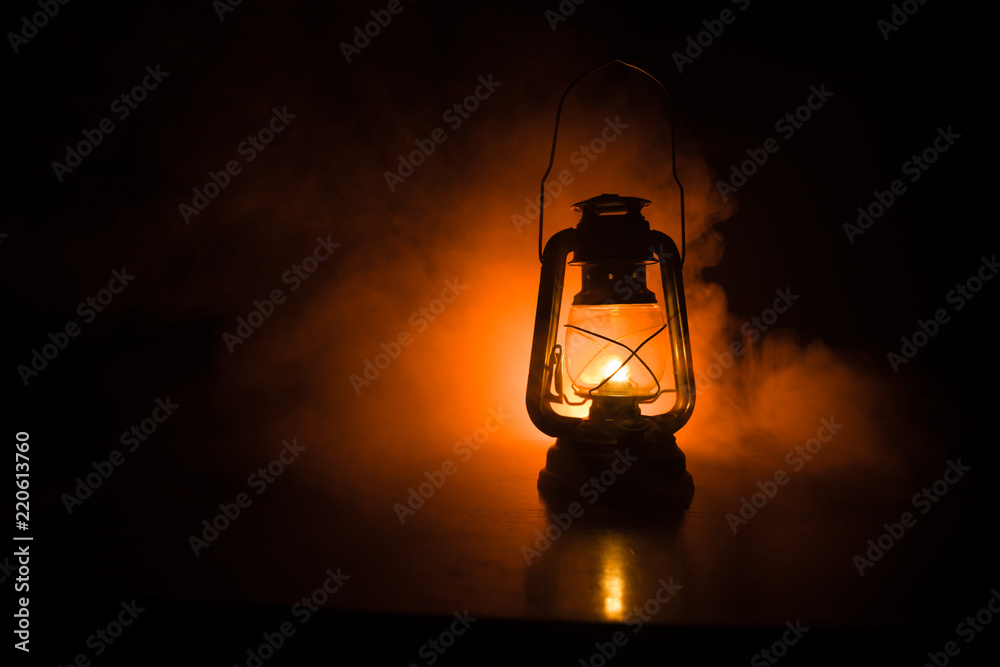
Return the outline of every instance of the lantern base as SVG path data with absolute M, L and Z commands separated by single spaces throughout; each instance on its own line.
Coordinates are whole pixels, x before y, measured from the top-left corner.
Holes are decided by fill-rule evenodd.
M 537 486 L 543 496 L 584 499 L 592 503 L 601 498 L 613 502 L 641 502 L 651 504 L 660 509 L 689 509 L 694 493 L 693 477 L 686 471 L 686 457 L 677 445 L 673 436 L 666 436 L 670 439 L 619 446 L 560 437 L 547 453 L 546 466 L 540 471 Z

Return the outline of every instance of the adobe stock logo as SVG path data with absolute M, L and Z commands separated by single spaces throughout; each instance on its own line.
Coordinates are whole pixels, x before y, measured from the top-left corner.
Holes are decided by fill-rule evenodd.
M 125 628 L 130 627 L 146 608 L 138 606 L 137 601 L 133 598 L 130 603 L 123 601 L 119 605 L 121 609 L 108 623 L 104 624 L 87 637 L 84 646 L 93 651 L 94 656 L 100 656 L 108 650 L 125 632 Z M 91 661 L 87 651 L 82 651 L 66 664 L 75 665 L 90 665 Z
M 674 598 L 683 587 L 681 584 L 675 584 L 671 576 L 668 581 L 662 578 L 658 580 L 659 587 L 654 594 L 641 605 L 637 605 L 624 616 L 624 624 L 636 634 L 659 613 L 662 608 Z M 594 643 L 595 650 L 587 659 L 579 658 L 578 663 L 579 667 L 603 667 L 624 647 L 629 643 L 630 637 L 622 630 L 616 630 L 606 642 L 599 641 Z
M 405 156 L 401 154 L 397 155 L 398 162 L 396 171 L 384 171 L 384 177 L 390 192 L 395 192 L 396 187 L 414 174 L 417 168 L 424 164 L 440 145 L 449 139 L 443 128 L 437 127 L 424 139 L 415 139 L 412 144 L 416 147 Z M 442 119 L 453 131 L 457 131 L 462 125 L 502 84 L 502 82 L 494 80 L 492 72 L 487 76 L 478 76 L 478 83 L 468 96 L 448 107 L 442 114 Z
M 21 20 L 21 28 L 19 33 L 9 32 L 7 36 L 15 54 L 19 53 L 19 48 L 27 44 L 29 40 L 36 36 L 41 28 L 48 24 L 49 20 L 57 15 L 60 9 L 60 5 L 66 5 L 71 0 L 39 0 L 37 5 L 42 11 L 36 12 L 30 16 L 23 16 Z
M 409 331 L 404 329 L 397 334 L 389 343 L 381 342 L 380 346 L 383 351 L 375 354 L 373 358 L 366 358 L 361 374 L 351 374 L 349 379 L 356 395 L 360 395 L 363 388 L 370 387 L 393 362 L 399 358 L 405 348 L 413 344 L 415 338 Z M 444 280 L 444 288 L 440 294 L 440 298 L 436 298 L 410 315 L 408 321 L 410 325 L 416 328 L 416 333 L 423 333 L 446 309 L 447 305 L 454 303 L 468 286 L 460 283 L 457 277 L 452 280 Z
M 898 373 L 902 366 L 909 363 L 918 353 L 924 347 L 936 336 L 944 325 L 951 321 L 951 314 L 944 308 L 938 308 L 927 321 L 918 319 L 913 332 L 910 336 L 900 336 L 901 345 L 898 352 L 893 351 L 887 354 L 887 359 L 894 372 Z M 980 265 L 975 273 L 962 282 L 956 283 L 954 289 L 950 290 L 945 297 L 947 303 L 955 305 L 954 311 L 960 311 L 1000 271 L 1000 266 L 994 253 L 990 259 L 982 255 Z
M 243 0 L 213 0 L 212 6 L 215 10 L 220 22 L 224 22 L 227 13 L 234 12 L 237 6 L 241 4 Z
M 202 521 L 200 532 L 189 534 L 188 542 L 196 558 L 213 543 L 252 505 L 253 499 L 247 492 L 239 492 L 232 502 L 223 502 L 218 504 L 219 513 Z M 259 495 L 265 492 L 307 448 L 297 444 L 297 437 L 290 441 L 284 440 L 279 454 L 265 466 L 260 467 L 247 477 L 247 485 Z
M 730 176 L 728 180 L 717 180 L 716 187 L 723 201 L 727 201 L 730 194 L 734 194 L 747 183 L 748 179 L 758 172 L 768 161 L 771 155 L 778 152 L 781 146 L 776 138 L 769 137 L 761 143 L 761 148 L 749 148 L 745 151 L 749 158 L 739 163 L 733 163 L 730 167 Z M 775 132 L 780 133 L 785 140 L 789 140 L 813 117 L 814 113 L 821 109 L 835 93 L 826 89 L 824 83 L 818 86 L 810 86 L 810 93 L 805 102 L 777 119 L 774 125 Z
M 352 576 L 342 573 L 342 567 L 337 567 L 335 571 L 328 568 L 325 572 L 326 577 L 321 585 L 293 605 L 290 610 L 292 615 L 297 619 L 300 627 L 306 624 L 334 594 L 336 594 Z M 261 667 L 279 651 L 296 633 L 298 629 L 292 622 L 285 620 L 275 630 L 262 632 L 259 640 L 255 640 L 245 651 L 246 658 L 242 663 L 235 663 L 233 667 L 240 667 L 241 664 L 247 667 Z
M 193 195 L 189 203 L 181 202 L 178 206 L 178 210 L 186 225 L 190 223 L 192 217 L 200 214 L 225 190 L 235 177 L 242 173 L 243 167 L 237 159 L 231 159 L 217 172 L 209 170 L 208 179 L 201 187 L 193 187 L 191 191 Z M 247 164 L 253 162 L 281 132 L 289 126 L 291 120 L 297 118 L 297 114 L 291 114 L 285 106 L 279 111 L 276 107 L 272 107 L 272 115 L 268 122 L 255 133 L 248 135 L 236 148 L 237 155 L 243 156 Z
M 906 0 L 900 4 L 891 4 L 892 11 L 887 19 L 878 19 L 876 25 L 883 37 L 884 41 L 888 41 L 891 35 L 902 27 L 911 17 L 917 13 L 921 5 L 925 4 L 928 0 Z
M 524 210 L 524 217 L 513 212 L 510 217 L 513 225 L 518 234 L 523 234 L 522 227 L 537 222 L 541 209 L 548 208 L 563 192 L 563 186 L 572 185 L 576 177 L 567 169 L 562 171 L 556 176 L 544 184 L 544 197 L 540 191 L 533 200 L 527 196 L 524 200 L 527 205 Z M 598 135 L 592 138 L 590 142 L 581 145 L 570 156 L 569 162 L 577 168 L 578 173 L 583 173 L 629 126 L 628 123 L 621 122 L 620 116 L 616 115 L 614 120 L 606 116 L 604 126 Z
M 557 7 L 558 11 L 551 10 L 546 10 L 544 15 L 552 31 L 556 30 L 559 23 L 567 21 L 569 17 L 575 12 L 577 7 L 583 4 L 587 0 L 562 0 Z
M 262 300 L 253 299 L 253 309 L 245 316 L 237 317 L 234 332 L 224 331 L 222 338 L 231 354 L 235 352 L 236 347 L 246 342 L 275 312 L 278 307 L 286 302 L 287 296 L 281 288 L 271 290 L 270 295 Z M 299 263 L 294 264 L 282 274 L 282 283 L 292 285 L 290 292 L 294 292 L 302 286 L 303 282 L 316 272 L 321 265 L 330 258 L 335 249 L 339 248 L 341 244 L 332 242 L 332 234 L 325 237 L 316 237 L 317 244 L 309 255 L 305 256 Z
M 359 25 L 354 27 L 353 36 L 353 45 L 342 41 L 339 45 L 347 63 L 350 64 L 353 56 L 360 54 L 362 49 L 366 48 L 377 37 L 381 34 L 382 30 L 389 26 L 393 17 L 401 13 L 405 9 L 400 0 L 389 0 L 385 9 L 375 10 L 370 10 L 369 14 L 374 19 L 364 24 L 363 28 Z
M 907 186 L 902 179 L 894 179 L 885 191 L 881 191 L 877 189 L 872 192 L 873 200 L 865 206 L 858 206 L 856 223 L 843 223 L 843 228 L 849 242 L 854 245 L 856 237 L 860 236 L 873 226 L 876 221 L 882 217 L 907 190 Z M 915 153 L 900 166 L 902 174 L 909 177 L 909 182 L 913 183 L 920 179 L 940 157 L 952 147 L 961 135 L 953 131 L 950 124 L 946 129 L 942 126 L 937 127 L 937 134 L 930 144 L 919 153 Z
M 954 633 L 964 638 L 966 644 L 971 643 L 976 638 L 978 633 L 983 632 L 992 622 L 996 615 L 1000 615 L 1000 591 L 994 588 L 989 592 L 992 594 L 983 607 L 977 610 L 974 616 L 970 614 L 957 624 Z M 922 667 L 945 667 L 952 661 L 949 659 L 959 655 L 961 648 L 956 641 L 947 641 L 943 647 L 942 651 L 926 653 L 929 660 Z
M 731 512 L 726 515 L 726 520 L 734 535 L 763 509 L 778 492 L 780 487 L 786 485 L 792 477 L 784 469 L 780 468 L 775 470 L 771 478 L 755 483 L 759 490 L 741 498 L 738 514 Z M 838 423 L 832 415 L 829 419 L 824 418 L 820 419 L 820 425 L 814 437 L 808 438 L 802 445 L 798 445 L 786 453 L 784 460 L 791 468 L 793 472 L 798 472 L 821 451 L 824 445 L 832 441 L 835 435 L 843 428 L 844 424 Z
M 785 623 L 786 629 L 780 639 L 772 643 L 770 647 L 761 650 L 751 658 L 750 663 L 753 667 L 764 667 L 775 664 L 788 653 L 789 647 L 795 645 L 811 628 L 802 625 L 801 620 L 797 619 L 794 624 L 790 620 Z
M 750 345 L 755 343 L 777 322 L 779 315 L 786 313 L 801 296 L 792 293 L 789 286 L 783 292 L 779 289 L 775 290 L 776 297 L 771 307 L 762 311 L 759 316 L 754 316 L 744 322 L 740 328 L 740 332 Z M 695 370 L 695 381 L 698 392 L 704 392 L 728 370 L 734 365 L 736 360 L 744 355 L 747 349 L 742 340 L 732 340 L 728 347 L 721 352 L 712 352 L 714 361 L 710 362 L 704 372 L 700 369 Z
M 415 486 L 409 486 L 405 505 L 397 502 L 393 508 L 401 524 L 405 524 L 406 520 L 413 515 L 446 483 L 447 479 L 457 473 L 460 469 L 451 458 L 444 460 L 437 469 L 423 472 L 426 480 Z M 503 406 L 488 410 L 489 415 L 482 426 L 453 444 L 452 451 L 461 458 L 461 463 L 467 463 L 476 451 L 489 440 L 491 435 L 497 432 L 512 416 L 503 411 Z
M 872 567 L 907 534 L 907 530 L 915 527 L 918 517 L 914 513 L 907 511 L 901 514 L 897 522 L 883 524 L 884 532 L 875 538 L 869 539 L 865 545 L 867 549 L 853 557 L 852 561 L 860 576 L 864 577 L 866 569 Z M 920 515 L 926 514 L 958 483 L 972 467 L 961 464 L 961 457 L 953 461 L 949 459 L 941 477 L 912 496 L 911 503 L 915 509 L 920 509 Z
M 582 516 L 586 509 L 580 502 L 574 501 L 567 506 L 566 511 L 560 514 L 551 512 L 552 523 L 548 524 L 544 531 L 536 529 L 535 534 L 534 548 L 526 544 L 521 546 L 521 553 L 527 565 L 531 566 L 533 561 L 549 550 L 556 541 L 573 525 L 574 521 Z M 609 467 L 580 486 L 579 495 L 588 499 L 588 504 L 592 505 L 598 501 L 639 458 L 629 453 L 629 449 L 616 450 L 615 458 Z
M 39 347 L 32 348 L 29 364 L 19 364 L 16 369 L 22 381 L 26 386 L 53 362 L 62 350 L 66 349 L 70 341 L 81 333 L 81 325 L 71 318 L 62 328 L 54 333 L 49 331 L 47 335 L 50 342 L 44 343 Z M 76 313 L 84 319 L 84 324 L 89 324 L 112 302 L 116 295 L 120 294 L 135 277 L 124 266 L 119 270 L 111 270 L 111 278 L 107 284 L 107 288 L 101 289 L 93 296 L 81 301 L 76 308 Z
M 117 449 L 112 449 L 105 460 L 91 462 L 92 471 L 84 477 L 74 478 L 77 484 L 72 494 L 63 493 L 61 497 L 68 514 L 72 515 L 75 508 L 82 505 L 85 500 L 91 497 L 96 490 L 102 486 L 125 461 L 125 453 Z M 168 395 L 162 399 L 156 398 L 154 407 L 149 416 L 122 433 L 120 437 L 121 444 L 129 446 L 127 453 L 135 452 L 141 444 L 147 441 L 180 405 L 172 402 Z
M 51 166 L 58 182 L 62 183 L 66 175 L 71 173 L 82 164 L 84 158 L 90 155 L 117 127 L 110 117 L 104 117 L 92 130 L 82 129 L 82 138 L 74 145 L 65 144 L 65 155 L 62 162 L 52 161 Z M 146 66 L 144 76 L 137 84 L 114 99 L 109 105 L 109 109 L 120 121 L 124 121 L 171 73 L 162 71 L 158 63 L 155 67 Z
M 686 41 L 687 45 L 684 53 L 673 51 L 672 58 L 679 73 L 683 73 L 685 66 L 691 64 L 723 34 L 726 25 L 734 23 L 737 15 L 730 9 L 726 8 L 721 11 L 718 19 L 703 20 L 702 24 L 706 29 L 700 32 L 695 36 L 688 36 Z M 739 6 L 740 11 L 744 11 L 750 6 L 750 0 L 730 0 Z
M 444 630 L 435 638 L 430 639 L 422 645 L 418 651 L 418 655 L 425 660 L 427 665 L 433 665 L 456 642 L 456 638 L 462 635 L 471 627 L 472 623 L 479 619 L 470 615 L 468 608 L 461 613 L 457 611 L 452 613 L 456 620 L 451 622 L 449 629 Z M 419 663 L 410 663 L 409 667 L 420 667 Z

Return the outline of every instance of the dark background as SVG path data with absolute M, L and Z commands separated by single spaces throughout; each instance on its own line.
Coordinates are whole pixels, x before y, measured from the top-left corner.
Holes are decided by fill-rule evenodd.
M 945 295 L 996 252 L 986 147 L 990 86 L 988 18 L 971 9 L 929 1 L 886 41 L 875 23 L 893 12 L 890 3 L 751 3 L 745 12 L 723 1 L 655 5 L 586 1 L 552 31 L 544 13 L 558 4 L 453 5 L 411 2 L 348 64 L 339 46 L 384 3 L 280 3 L 246 0 L 220 19 L 211 3 L 69 3 L 18 51 L 5 54 L 7 172 L 0 246 L 3 299 L 4 420 L 8 441 L 18 430 L 32 433 L 33 547 L 42 553 L 32 570 L 34 638 L 57 662 L 71 659 L 93 617 L 106 618 L 124 593 L 160 594 L 175 567 L 198 582 L 198 567 L 161 548 L 165 531 L 182 534 L 217 502 L 240 490 L 248 460 L 267 461 L 290 407 L 308 402 L 326 378 L 354 398 L 344 379 L 435 292 L 426 289 L 387 304 L 366 292 L 346 303 L 321 303 L 363 273 L 373 294 L 405 286 L 418 265 L 433 285 L 467 262 L 495 265 L 499 284 L 510 253 L 533 265 L 535 231 L 490 247 L 476 228 L 522 210 L 545 166 L 556 102 L 568 83 L 590 68 L 619 57 L 660 77 L 674 97 L 679 145 L 696 151 L 718 178 L 774 133 L 774 121 L 804 102 L 810 86 L 823 84 L 835 95 L 739 190 L 739 209 L 715 226 L 726 251 L 701 277 L 724 288 L 730 313 L 742 320 L 768 307 L 775 288 L 788 284 L 808 295 L 781 322 L 803 341 L 816 339 L 887 378 L 921 431 L 943 451 L 973 464 L 979 476 L 964 493 L 978 551 L 967 555 L 975 569 L 939 572 L 966 583 L 970 601 L 999 581 L 981 570 L 996 528 L 992 485 L 996 285 L 989 283 L 896 375 L 884 357 L 945 303 Z M 199 602 L 180 594 L 145 637 L 126 638 L 139 654 L 193 636 L 183 650 L 234 661 L 246 627 L 273 612 L 221 587 Z M 412 640 L 391 657 L 389 634 L 426 636 L 415 617 L 331 611 L 298 657 L 412 660 Z M 119 440 L 115 435 L 149 414 L 156 396 L 181 401 L 184 419 L 169 420 L 157 434 L 171 445 L 127 460 L 117 487 L 67 517 L 60 496 Z M 343 249 L 236 354 L 230 355 L 221 337 L 258 297 L 281 285 L 277 277 L 328 233 Z M 383 173 L 439 123 L 440 112 L 491 72 L 504 85 L 395 193 L 387 191 Z M 176 207 L 236 154 L 236 145 L 284 105 L 298 117 L 205 211 L 186 226 Z M 106 285 L 111 270 L 125 266 L 138 278 L 26 387 L 16 369 L 75 314 L 76 304 Z M 940 126 L 962 136 L 854 245 L 841 227 L 901 174 L 901 164 L 931 144 Z M 50 165 L 109 113 L 108 104 L 158 63 L 170 75 L 60 184 Z M 503 644 L 553 636 L 586 641 L 589 626 L 526 621 L 493 627 L 449 659 L 460 665 Z M 584 117 L 607 91 L 637 85 L 633 74 L 613 68 L 590 79 L 566 113 Z M 737 18 L 680 74 L 671 58 L 726 7 Z M 323 346 L 294 326 L 327 307 L 330 356 L 320 360 L 298 351 Z M 372 392 L 361 408 L 334 400 L 325 416 L 335 426 L 360 408 L 368 418 L 400 407 Z M 328 495 L 335 507 L 352 508 L 350 493 L 311 482 L 287 494 Z M 652 109 L 642 117 L 665 122 L 655 90 L 642 84 L 628 105 Z M 37 5 L 19 1 L 4 8 L 4 32 L 16 30 Z M 650 164 L 662 173 L 665 128 L 648 125 Z M 700 626 L 664 641 L 715 642 L 724 631 Z M 97 564 L 125 554 L 131 569 L 123 578 Z M 364 649 L 343 643 L 342 631 L 375 638 Z M 222 630 L 195 635 L 190 624 L 215 618 Z M 492 164 L 506 185 L 488 192 Z M 104 529 L 125 514 L 128 530 Z M 251 352 L 254 342 L 270 351 L 263 361 Z M 443 389 L 430 383 L 407 396 Z M 343 438 L 344 455 L 358 442 Z

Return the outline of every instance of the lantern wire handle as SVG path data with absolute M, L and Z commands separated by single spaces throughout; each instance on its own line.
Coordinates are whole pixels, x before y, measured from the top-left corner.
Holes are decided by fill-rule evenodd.
M 672 176 L 679 189 L 680 197 L 681 237 L 681 250 L 680 262 L 682 267 L 684 262 L 686 246 L 685 231 L 685 216 L 684 193 L 683 187 L 677 176 L 676 165 L 674 129 L 674 110 L 672 101 L 666 88 L 655 76 L 636 66 L 618 59 L 614 59 L 585 73 L 572 82 L 564 92 L 558 104 L 552 146 L 548 166 L 541 180 L 539 206 L 539 235 L 538 250 L 539 260 L 542 261 L 543 249 L 543 218 L 545 203 L 545 182 L 553 166 L 562 106 L 570 90 L 583 79 L 592 74 L 613 64 L 617 63 L 638 71 L 655 81 L 667 97 L 669 110 L 670 137 Z

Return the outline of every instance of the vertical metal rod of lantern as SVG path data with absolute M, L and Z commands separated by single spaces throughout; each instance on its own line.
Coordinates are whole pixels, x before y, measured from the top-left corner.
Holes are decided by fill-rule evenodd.
M 693 482 L 686 470 L 686 460 L 672 435 L 688 421 L 694 406 L 695 393 L 682 278 L 685 239 L 683 189 L 676 173 L 672 102 L 670 116 L 672 174 L 680 193 L 682 249 L 680 253 L 670 236 L 650 228 L 640 210 L 649 204 L 648 200 L 604 194 L 573 206 L 584 215 L 577 227 L 558 231 L 544 246 L 543 217 L 546 180 L 553 165 L 562 105 L 571 89 L 585 77 L 617 62 L 653 78 L 671 101 L 665 87 L 655 77 L 629 63 L 615 59 L 580 76 L 565 90 L 559 103 L 549 163 L 541 182 L 539 222 L 539 257 L 542 264 L 526 399 L 529 416 L 542 433 L 558 438 L 547 454 L 547 462 L 539 477 L 539 489 L 544 493 L 574 492 L 584 481 L 610 467 L 628 449 L 639 461 L 631 466 L 628 481 L 618 486 L 615 494 L 662 501 L 671 506 L 688 507 L 694 492 Z M 565 273 L 569 254 L 582 269 L 584 285 L 571 310 L 611 308 L 610 312 L 619 313 L 637 305 L 660 314 L 654 294 L 646 290 L 644 269 L 639 280 L 640 300 L 608 297 L 613 276 L 640 276 L 635 267 L 658 262 L 666 310 L 663 325 L 634 347 L 590 329 L 568 324 L 567 329 L 586 336 L 612 361 L 603 379 L 588 387 L 578 378 L 570 377 L 578 396 L 591 401 L 589 418 L 583 419 L 562 415 L 552 407 L 559 404 L 579 405 L 568 400 L 562 389 L 563 366 L 569 364 L 569 351 L 559 345 L 559 324 Z M 664 331 L 668 334 L 674 389 L 663 390 L 658 377 L 643 358 L 643 347 Z M 648 371 L 655 383 L 655 388 L 647 384 L 630 395 L 623 380 L 609 381 L 633 363 L 637 372 Z M 674 407 L 663 415 L 647 416 L 640 413 L 639 403 L 652 403 L 666 390 L 675 394 Z

